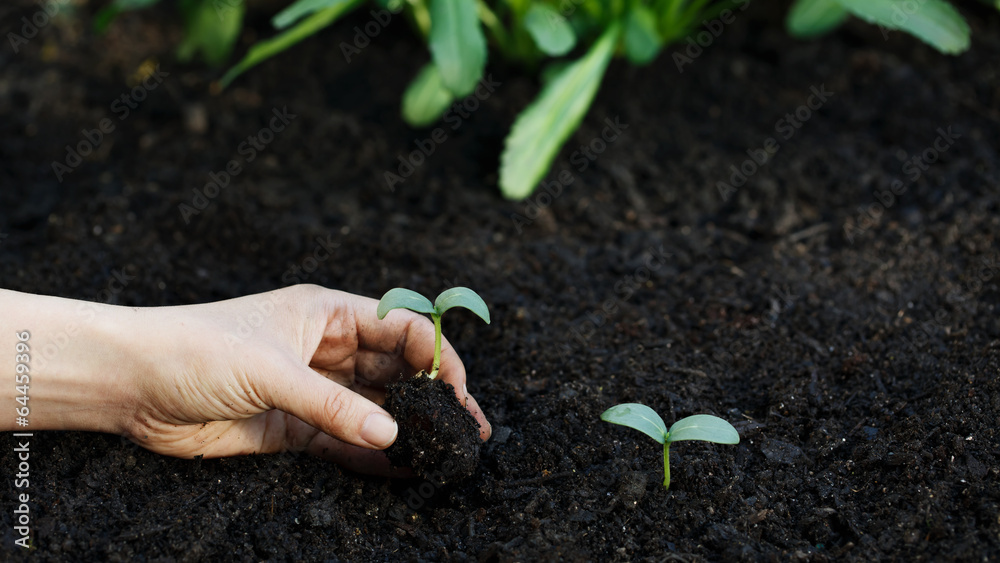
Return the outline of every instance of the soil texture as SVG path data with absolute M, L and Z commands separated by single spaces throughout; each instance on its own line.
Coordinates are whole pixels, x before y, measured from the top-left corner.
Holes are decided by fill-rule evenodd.
M 490 306 L 493 324 L 465 323 L 448 338 L 467 366 L 469 388 L 494 428 L 471 477 L 449 484 L 361 476 L 311 457 L 291 454 L 188 461 L 151 453 L 118 436 L 71 432 L 38 433 L 31 443 L 32 553 L 13 546 L 14 437 L 0 453 L 7 483 L 0 512 L 0 561 L 997 561 L 1000 546 L 1000 13 L 981 2 L 959 3 L 973 30 L 971 51 L 946 57 L 906 35 L 855 21 L 810 42 L 790 38 L 782 27 L 786 7 L 752 3 L 680 69 L 685 41 L 642 69 L 614 61 L 588 116 L 555 161 L 546 190 L 521 203 L 502 200 L 495 184 L 499 155 L 513 119 L 538 91 L 538 81 L 491 59 L 491 95 L 466 101 L 451 121 L 413 131 L 398 118 L 401 93 L 430 57 L 400 17 L 347 61 L 338 47 L 373 20 L 366 9 L 250 71 L 217 97 L 206 94 L 221 71 L 177 63 L 172 50 L 182 33 L 172 3 L 124 15 L 100 38 L 89 30 L 96 3 L 73 2 L 78 18 L 57 18 L 15 53 L 5 42 L 0 59 L 0 287 L 138 307 L 203 303 L 306 282 L 375 297 L 396 286 L 428 294 L 459 285 L 475 289 Z M 662 451 L 643 435 L 600 421 L 603 410 L 622 402 L 644 402 L 669 421 L 702 412 L 730 420 L 742 434 L 739 446 L 688 443 L 672 452 L 670 490 L 662 489 Z M 3 38 L 40 9 L 35 1 L 17 0 L 0 5 Z M 94 133 L 105 118 L 114 126 L 68 173 L 53 170 Z M 240 51 L 272 31 L 261 14 L 240 40 Z M 385 175 L 404 161 L 421 162 L 390 191 Z M 138 102 L 134 75 L 143 68 L 160 72 Z M 233 163 L 239 168 L 218 191 L 209 186 Z
M 479 424 L 458 399 L 453 386 L 441 380 L 428 378 L 422 370 L 416 376 L 387 386 L 384 408 L 397 421 L 399 432 L 396 440 L 385 452 L 394 466 L 412 468 L 417 475 L 437 485 L 458 481 L 472 475 L 478 466 L 481 442 Z

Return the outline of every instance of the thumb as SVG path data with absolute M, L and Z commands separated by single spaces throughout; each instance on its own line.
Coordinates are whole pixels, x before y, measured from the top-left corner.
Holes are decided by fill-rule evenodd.
M 395 441 L 398 431 L 398 425 L 387 412 L 373 402 L 350 390 L 293 361 L 284 369 L 277 372 L 286 375 L 271 380 L 272 384 L 265 391 L 265 401 L 272 406 L 292 415 L 327 434 L 348 443 L 367 448 L 384 449 Z

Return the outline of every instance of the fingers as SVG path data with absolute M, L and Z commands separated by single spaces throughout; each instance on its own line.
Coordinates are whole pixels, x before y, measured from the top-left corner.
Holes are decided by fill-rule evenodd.
M 459 387 L 444 374 L 439 377 L 446 382 L 452 384 L 455 390 L 455 393 L 461 404 L 465 406 L 476 419 L 480 427 L 480 438 L 485 441 L 491 437 L 492 431 L 491 425 L 486 418 L 484 412 L 472 395 L 468 393 L 467 389 L 464 383 Z
M 425 316 L 403 309 L 392 310 L 381 321 L 377 316 L 377 300 L 341 292 L 329 291 L 326 295 L 334 296 L 327 314 L 328 322 L 322 345 L 340 345 L 351 340 L 355 340 L 356 350 L 352 368 L 357 377 L 374 385 L 384 384 L 413 375 L 419 369 L 431 370 L 433 363 L 435 334 L 433 322 Z M 486 440 L 491 436 L 491 427 L 478 403 L 467 393 L 465 365 L 447 339 L 443 336 L 439 377 L 454 387 L 457 398 L 466 406 L 479 423 L 481 439 Z M 348 367 L 342 355 L 326 349 L 314 356 L 312 367 L 323 373 L 324 364 L 328 364 L 330 370 L 343 370 Z M 345 326 L 343 321 L 348 317 L 353 319 L 352 326 Z M 347 338 L 343 333 L 352 330 L 354 338 Z
M 367 449 L 344 443 L 325 434 L 319 434 L 309 445 L 305 451 L 310 454 L 336 463 L 352 471 L 373 475 L 405 478 L 413 476 L 412 470 L 405 468 L 395 468 L 391 466 L 387 457 L 380 451 Z
M 336 383 L 297 363 L 295 359 L 290 359 L 279 372 L 281 376 L 265 381 L 266 388 L 260 390 L 264 400 L 271 405 L 344 442 L 365 448 L 384 449 L 395 440 L 398 430 L 396 422 L 378 405 L 345 387 Z
M 392 477 L 413 477 L 412 470 L 392 467 L 384 453 L 377 451 L 345 443 L 318 430 L 294 416 L 286 415 L 284 421 L 284 438 L 280 450 L 302 451 L 311 455 L 334 462 L 350 470 L 360 473 Z
M 371 383 L 378 383 L 382 385 L 410 377 L 416 373 L 417 369 L 412 366 L 403 358 L 402 351 L 398 353 L 392 352 L 380 352 L 364 349 L 357 351 L 355 359 L 355 375 Z

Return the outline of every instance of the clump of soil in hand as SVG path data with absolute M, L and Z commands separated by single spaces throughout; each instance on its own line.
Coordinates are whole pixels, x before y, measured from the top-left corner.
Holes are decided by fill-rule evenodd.
M 457 398 L 453 386 L 439 379 L 431 379 L 422 371 L 412 378 L 388 385 L 386 389 L 386 400 L 383 407 L 397 421 L 399 429 L 396 441 L 385 451 L 391 463 L 398 467 L 410 467 L 420 476 L 438 484 L 457 481 L 469 476 L 474 472 L 478 464 L 481 441 L 479 437 L 479 424 Z

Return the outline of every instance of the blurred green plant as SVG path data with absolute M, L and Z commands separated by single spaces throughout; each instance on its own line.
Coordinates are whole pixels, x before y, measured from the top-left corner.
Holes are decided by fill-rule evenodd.
M 402 96 L 401 115 L 413 127 L 425 127 L 439 120 L 455 100 L 471 94 L 484 76 L 489 44 L 500 56 L 541 72 L 543 86 L 537 98 L 515 120 L 501 157 L 499 184 L 503 195 L 511 200 L 527 198 L 547 173 L 559 150 L 584 119 L 613 56 L 623 56 L 633 64 L 643 65 L 655 60 L 665 46 L 689 36 L 697 27 L 735 7 L 745 8 L 751 0 L 370 0 L 381 10 L 403 15 L 429 46 L 432 60 L 420 69 Z M 970 30 L 963 18 L 946 0 L 795 0 L 786 20 L 789 33 L 806 39 L 832 30 L 852 15 L 880 26 L 885 31 L 902 29 L 947 54 L 958 53 L 968 49 Z M 295 0 L 270 20 L 278 34 L 253 44 L 244 57 L 220 79 L 223 88 L 252 67 L 320 31 L 364 4 L 365 0 Z M 180 58 L 187 59 L 198 53 L 213 66 L 224 62 L 238 38 L 245 10 L 244 0 L 181 0 L 179 4 L 186 23 L 186 35 L 179 48 Z M 96 17 L 100 29 L 121 11 L 148 7 L 159 0 L 115 0 Z M 562 59 L 578 51 L 576 60 Z

